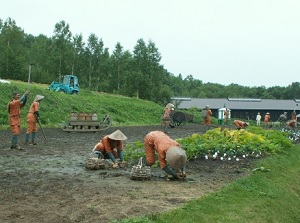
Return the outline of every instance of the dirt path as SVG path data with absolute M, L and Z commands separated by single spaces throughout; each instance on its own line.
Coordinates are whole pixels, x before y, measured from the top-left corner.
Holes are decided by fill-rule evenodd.
M 134 181 L 129 178 L 131 167 L 116 170 L 108 169 L 91 171 L 84 168 L 84 164 L 94 145 L 104 136 L 116 130 L 117 129 L 113 127 L 98 133 L 68 133 L 58 129 L 44 129 L 48 142 L 43 141 L 42 132 L 38 133 L 37 139 L 39 144 L 35 146 L 25 146 L 20 143 L 24 150 L 20 151 L 9 149 L 11 136 L 9 131 L 0 131 L 0 138 L 1 142 L 0 151 L 0 222 L 100 222 L 104 223 L 116 219 L 165 211 L 178 207 L 189 200 L 217 190 L 226 184 L 243 176 L 249 172 L 253 164 L 252 160 L 230 161 L 226 162 L 220 161 L 206 160 L 202 157 L 189 162 L 187 166 L 188 181 L 182 182 L 167 181 L 158 177 L 153 177 L 148 181 Z M 142 141 L 144 136 L 152 130 L 160 130 L 160 126 L 148 126 L 144 127 L 122 127 L 118 128 L 128 137 L 127 143 Z M 195 124 L 190 124 L 170 129 L 170 136 L 175 139 L 188 136 L 194 133 L 202 133 L 203 127 Z M 151 170 L 158 176 L 162 171 L 156 168 Z

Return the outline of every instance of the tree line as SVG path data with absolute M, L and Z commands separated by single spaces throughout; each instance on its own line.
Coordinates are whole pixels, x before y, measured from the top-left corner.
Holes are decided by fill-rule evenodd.
M 162 57 L 155 43 L 150 40 L 148 42 L 142 39 L 138 39 L 132 52 L 124 48 L 119 41 L 116 44 L 111 54 L 101 38 L 92 33 L 88 37 L 86 43 L 81 34 L 72 34 L 69 24 L 62 20 L 55 24 L 53 34 L 50 38 L 42 34 L 35 36 L 25 33 L 21 28 L 17 26 L 16 21 L 11 18 L 5 20 L 0 19 L 0 78 L 7 79 L 26 81 L 28 80 L 28 70 L 31 63 L 32 65 L 31 74 L 31 81 L 38 83 L 49 84 L 53 81 L 58 81 L 62 80 L 63 75 L 72 74 L 78 76 L 80 87 L 96 91 L 110 93 L 118 94 L 130 97 L 138 97 L 145 100 L 149 100 L 161 104 L 169 102 L 171 97 L 178 96 L 197 98 L 242 98 L 295 99 L 300 98 L 300 82 L 292 82 L 289 86 L 285 87 L 276 86 L 268 88 L 263 86 L 257 87 L 247 87 L 236 84 L 225 85 L 214 83 L 204 83 L 200 80 L 194 79 L 192 74 L 183 79 L 182 74 L 175 75 L 169 72 L 160 62 Z

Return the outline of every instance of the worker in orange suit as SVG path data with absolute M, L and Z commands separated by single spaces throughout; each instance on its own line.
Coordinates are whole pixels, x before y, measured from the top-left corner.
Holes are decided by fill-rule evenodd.
M 169 175 L 171 175 L 174 179 L 185 178 L 186 176 L 185 170 L 185 166 L 187 159 L 186 152 L 182 149 L 180 144 L 174 140 L 169 137 L 168 135 L 161 131 L 150 131 L 144 138 L 144 144 L 146 156 L 146 165 L 151 166 L 155 163 L 156 158 L 155 157 L 155 153 L 157 151 L 159 164 L 161 169 L 165 171 Z
M 264 117 L 264 126 L 265 128 L 268 127 L 270 119 L 271 119 L 270 113 L 268 112 L 267 112 Z
M 39 111 L 40 105 L 41 100 L 45 97 L 41 95 L 36 95 L 33 102 L 30 107 L 26 118 L 27 124 L 27 129 L 25 137 L 25 144 L 28 145 L 37 145 L 36 141 L 35 140 L 36 134 L 38 130 L 37 128 L 37 124 L 35 124 L 39 121 L 40 117 Z M 30 134 L 31 136 L 31 142 L 29 142 Z
M 173 104 L 169 103 L 168 103 L 164 109 L 164 113 L 162 117 L 162 123 L 163 131 L 166 133 L 168 133 L 168 128 L 170 124 L 171 120 L 171 113 L 175 106 Z
M 238 130 L 243 129 L 245 129 L 249 124 L 249 123 L 239 120 L 234 120 L 234 124 L 237 128 Z
M 105 136 L 94 146 L 93 151 L 94 153 L 98 153 L 100 157 L 109 158 L 113 163 L 113 168 L 119 168 L 119 164 L 116 159 L 117 158 L 121 159 L 120 160 L 121 164 L 125 164 L 123 152 L 123 143 L 122 141 L 127 139 L 127 138 L 120 130 L 116 130 L 116 131 L 110 134 Z
M 211 124 L 211 120 L 212 112 L 208 104 L 205 108 L 206 112 L 207 110 L 207 115 L 204 119 L 205 133 L 208 129 L 209 130 Z
M 294 110 L 291 115 L 291 120 L 296 120 L 297 119 L 297 115 L 295 110 Z
M 227 124 L 229 113 L 227 108 L 225 108 L 224 113 L 224 126 L 228 125 Z
M 24 95 L 21 97 L 20 93 L 16 92 L 13 93 L 13 97 L 11 101 L 9 102 L 8 107 L 9 118 L 9 122 L 13 136 L 12 137 L 10 149 L 22 149 L 18 144 L 18 136 L 20 135 L 21 125 L 21 110 L 26 104 L 28 98 L 29 92 L 30 91 L 26 91 Z
M 295 110 L 294 110 L 291 115 L 291 120 L 288 122 L 288 126 L 291 128 L 295 128 L 297 125 L 297 115 Z

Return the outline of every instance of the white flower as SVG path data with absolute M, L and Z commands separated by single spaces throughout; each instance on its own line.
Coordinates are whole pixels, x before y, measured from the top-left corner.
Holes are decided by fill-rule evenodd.
M 236 158 L 236 161 L 239 161 L 239 158 Z
M 220 157 L 220 160 L 223 160 L 223 157 Z
M 205 159 L 208 159 L 208 155 L 205 155 Z

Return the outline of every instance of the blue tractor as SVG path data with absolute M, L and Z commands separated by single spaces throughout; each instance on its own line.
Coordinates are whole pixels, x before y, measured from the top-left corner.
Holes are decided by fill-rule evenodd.
M 78 77 L 73 75 L 65 75 L 62 83 L 56 82 L 58 81 L 53 81 L 49 87 L 47 88 L 50 90 L 52 90 L 58 92 L 63 92 L 67 94 L 78 94 L 79 92 L 79 86 Z

